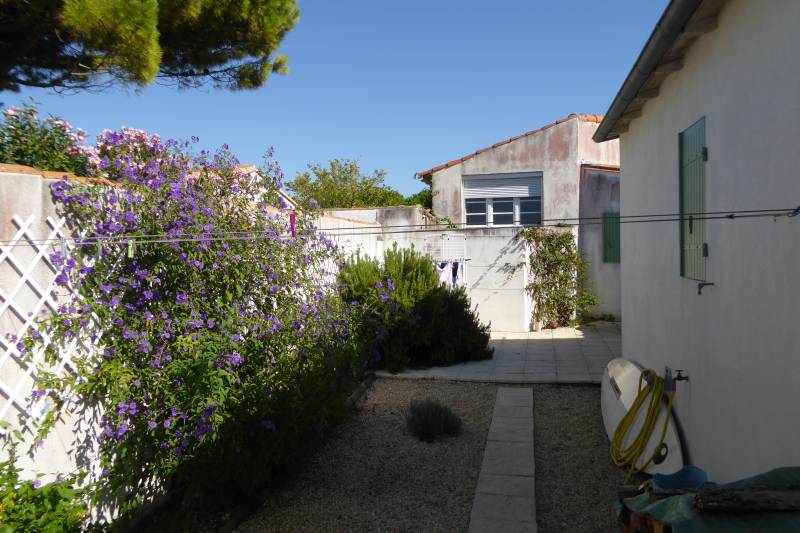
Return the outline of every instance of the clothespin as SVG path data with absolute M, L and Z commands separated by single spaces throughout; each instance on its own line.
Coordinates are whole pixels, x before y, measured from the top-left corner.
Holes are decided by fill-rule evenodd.
M 128 242 L 128 246 L 127 250 L 128 258 L 132 258 L 134 257 L 135 247 L 135 242 L 133 239 L 129 239 Z
M 61 248 L 61 252 L 63 257 L 66 258 L 67 254 L 66 240 L 65 237 L 61 236 L 60 238 Z

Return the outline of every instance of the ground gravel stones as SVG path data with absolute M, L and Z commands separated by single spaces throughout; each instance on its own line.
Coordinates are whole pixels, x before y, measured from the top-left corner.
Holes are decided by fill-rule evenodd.
M 358 412 L 338 427 L 328 440 L 310 459 L 300 475 L 283 490 L 271 496 L 258 511 L 239 525 L 237 532 L 426 531 L 466 531 L 496 395 L 496 386 L 492 384 L 378 379 L 360 404 Z M 412 399 L 435 399 L 450 407 L 464 421 L 459 435 L 431 443 L 421 442 L 407 432 L 404 412 Z
M 618 485 L 622 483 L 624 474 L 610 462 L 609 443 L 603 426 L 600 403 L 600 387 L 591 385 L 534 385 L 534 425 L 536 508 L 538 528 L 541 533 L 571 533 L 620 531 L 612 507 Z

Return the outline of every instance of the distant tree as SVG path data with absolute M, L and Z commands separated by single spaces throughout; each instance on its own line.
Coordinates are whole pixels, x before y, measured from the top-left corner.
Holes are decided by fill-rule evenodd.
M 423 207 L 428 209 L 432 209 L 432 192 L 430 187 L 427 187 L 405 198 L 405 205 L 419 205 Z
M 117 84 L 144 86 L 158 79 L 183 87 L 194 87 L 206 84 L 234 89 L 250 89 L 263 86 L 270 72 L 286 73 L 286 57 L 274 55 L 284 37 L 297 21 L 299 11 L 294 0 L 0 0 L 0 90 L 18 91 L 22 86 L 54 88 L 58 90 L 98 89 Z
M 340 208 L 403 205 L 407 202 L 401 193 L 384 183 L 386 173 L 382 170 L 376 170 L 370 175 L 362 174 L 358 161 L 347 159 L 331 159 L 327 165 L 317 164 L 308 165 L 308 171 L 296 174 L 295 179 L 286 183 L 286 187 L 302 205 L 308 205 L 312 198 L 323 208 Z

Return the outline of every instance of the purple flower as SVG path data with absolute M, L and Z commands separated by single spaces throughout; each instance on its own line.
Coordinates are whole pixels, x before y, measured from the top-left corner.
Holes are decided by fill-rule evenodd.
M 383 288 L 383 284 L 380 280 L 376 282 L 374 286 L 377 289 L 381 289 Z
M 101 284 L 99 287 L 100 291 L 106 294 L 109 294 L 113 289 L 113 285 L 109 284 Z
M 31 395 L 34 400 L 36 400 L 42 397 L 46 394 L 47 390 L 36 390 L 32 391 Z
M 68 283 L 68 277 L 63 273 L 59 273 L 55 278 L 55 283 L 61 285 L 67 285 Z
M 149 421 L 148 423 L 148 427 L 151 429 L 155 429 L 157 427 L 157 423 L 154 421 Z
M 390 291 L 395 291 L 395 286 L 392 280 L 391 279 L 387 279 L 387 286 Z
M 189 302 L 188 296 L 184 293 L 178 293 L 177 297 L 176 298 L 176 303 L 180 304 Z
M 40 479 L 37 479 L 33 481 L 33 487 L 37 489 L 41 487 L 42 483 Z

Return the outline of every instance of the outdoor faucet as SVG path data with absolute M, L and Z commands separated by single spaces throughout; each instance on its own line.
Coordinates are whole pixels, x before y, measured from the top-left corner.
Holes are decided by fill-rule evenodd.
M 712 282 L 699 282 L 698 285 L 698 295 L 702 295 L 702 289 L 707 286 L 713 286 L 716 284 Z
M 680 369 L 676 369 L 675 371 L 675 375 L 673 379 L 675 381 L 688 381 L 690 377 L 683 375 L 684 371 Z

